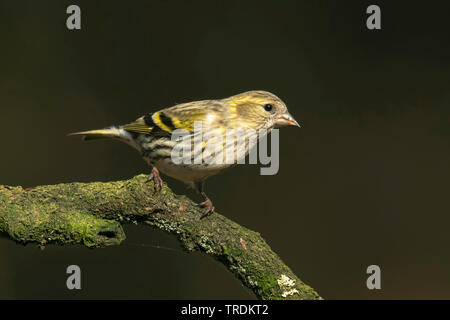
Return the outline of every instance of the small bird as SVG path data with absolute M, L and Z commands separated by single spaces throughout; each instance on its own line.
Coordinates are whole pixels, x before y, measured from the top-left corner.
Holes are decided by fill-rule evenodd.
M 144 115 L 131 123 L 120 126 L 112 126 L 107 128 L 73 133 L 69 135 L 81 135 L 84 141 L 98 139 L 110 138 L 124 142 L 138 150 L 151 169 L 148 181 L 153 180 L 156 191 L 160 190 L 163 182 L 160 176 L 160 172 L 166 175 L 187 183 L 200 193 L 204 201 L 199 204 L 205 208 L 202 218 L 214 213 L 214 205 L 204 191 L 204 184 L 206 179 L 234 165 L 229 163 L 209 163 L 205 162 L 175 163 L 172 156 L 172 151 L 178 140 L 171 137 L 176 132 L 182 130 L 192 137 L 198 136 L 195 131 L 195 126 L 200 123 L 202 131 L 202 137 L 211 133 L 223 135 L 229 130 L 257 131 L 264 130 L 268 133 L 274 128 L 289 126 L 301 127 L 294 118 L 290 115 L 284 102 L 274 94 L 264 91 L 249 91 L 226 98 L 217 100 L 204 100 L 180 104 Z M 235 146 L 234 140 L 233 143 L 219 143 L 213 147 L 213 155 L 222 155 Z M 200 153 L 205 153 L 205 147 L 215 140 L 211 138 L 202 142 Z M 245 149 L 245 156 L 253 146 L 247 142 Z

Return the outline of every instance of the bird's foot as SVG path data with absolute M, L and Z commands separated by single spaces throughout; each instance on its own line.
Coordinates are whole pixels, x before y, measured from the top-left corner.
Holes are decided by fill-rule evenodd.
M 202 219 L 210 215 L 214 212 L 215 209 L 212 202 L 206 195 L 202 193 L 203 198 L 204 196 L 205 201 L 202 202 L 198 205 L 200 206 L 204 208 L 205 208 L 203 215 L 201 216 L 201 220 Z
M 162 187 L 163 183 L 163 181 L 161 177 L 160 176 L 158 169 L 155 167 L 153 167 L 151 172 L 146 181 L 147 182 L 149 182 L 153 180 L 155 188 L 156 191 L 160 191 Z

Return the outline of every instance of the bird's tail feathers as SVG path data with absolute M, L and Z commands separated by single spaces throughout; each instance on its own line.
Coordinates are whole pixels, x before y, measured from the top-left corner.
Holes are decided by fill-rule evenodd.
M 85 141 L 95 140 L 102 139 L 109 139 L 128 140 L 129 138 L 127 132 L 120 127 L 113 126 L 108 128 L 93 130 L 79 132 L 71 133 L 70 132 L 69 136 L 75 135 L 79 135 L 82 136 L 82 140 Z

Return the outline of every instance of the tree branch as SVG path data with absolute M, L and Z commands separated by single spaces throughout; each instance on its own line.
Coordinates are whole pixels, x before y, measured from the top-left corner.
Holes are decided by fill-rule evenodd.
M 129 180 L 103 183 L 73 183 L 43 186 L 28 189 L 0 185 L 0 230 L 19 243 L 37 243 L 43 246 L 48 243 L 67 244 L 82 244 L 92 248 L 119 244 L 126 239 L 121 223 L 142 222 L 176 235 L 183 247 L 189 251 L 199 250 L 213 257 L 221 262 L 260 299 L 320 299 L 319 295 L 310 287 L 302 282 L 281 260 L 271 249 L 258 233 L 241 226 L 217 213 L 200 220 L 201 209 L 187 197 L 175 195 L 165 184 L 160 192 L 154 192 L 153 183 L 145 183 L 146 175 L 139 175 Z

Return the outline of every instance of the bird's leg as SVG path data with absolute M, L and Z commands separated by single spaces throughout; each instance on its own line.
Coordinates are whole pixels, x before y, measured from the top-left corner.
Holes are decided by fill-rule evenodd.
M 201 202 L 199 205 L 205 208 L 204 214 L 202 215 L 201 219 L 202 219 L 212 214 L 213 213 L 215 209 L 212 202 L 203 191 L 201 194 L 203 198 L 206 201 Z
M 154 184 L 156 191 L 159 191 L 161 188 L 163 184 L 163 181 L 160 176 L 159 171 L 155 166 L 153 166 L 151 172 L 148 177 L 147 179 L 147 183 L 148 182 L 152 180 L 154 181 Z
M 204 201 L 199 204 L 200 206 L 205 208 L 204 214 L 201 216 L 201 220 L 202 219 L 210 215 L 214 212 L 215 209 L 212 202 L 208 197 L 204 191 L 203 192 L 204 186 L 204 182 L 200 182 L 195 184 L 197 190 L 201 195 L 203 197 Z

